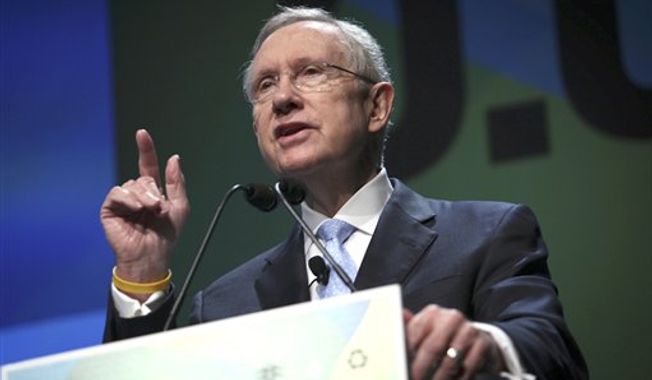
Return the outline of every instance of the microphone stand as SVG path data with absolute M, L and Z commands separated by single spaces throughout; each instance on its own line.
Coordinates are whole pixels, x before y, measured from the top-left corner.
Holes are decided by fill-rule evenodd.
M 200 261 L 212 236 L 212 233 L 218 221 L 226 203 L 235 192 L 239 190 L 249 190 L 246 186 L 236 184 L 227 191 L 217 208 L 207 231 L 205 235 L 189 271 L 186 277 L 183 285 L 179 292 L 179 296 L 177 297 L 164 326 L 163 331 L 166 331 L 170 328 L 178 313 L 181 305 L 186 295 L 189 285 L 193 278 L 198 267 Z
M 281 189 L 281 182 L 277 182 L 274 186 L 274 189 L 285 208 L 299 224 L 303 230 L 308 236 L 318 249 L 331 265 L 332 268 L 347 287 L 352 293 L 356 291 L 353 282 L 347 274 L 333 258 L 313 233 L 310 228 L 300 216 L 296 212 L 289 203 L 285 197 Z

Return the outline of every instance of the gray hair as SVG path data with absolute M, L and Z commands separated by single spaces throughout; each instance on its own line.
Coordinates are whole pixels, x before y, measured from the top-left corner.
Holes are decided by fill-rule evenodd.
M 391 83 L 391 77 L 382 49 L 374 37 L 363 27 L 350 20 L 339 20 L 323 9 L 302 7 L 279 7 L 280 12 L 268 20 L 260 31 L 251 50 L 251 59 L 246 66 L 243 77 L 243 90 L 248 99 L 251 99 L 250 92 L 251 71 L 253 60 L 264 41 L 277 30 L 288 25 L 304 21 L 314 21 L 321 22 L 335 26 L 342 32 L 343 42 L 350 50 L 350 58 L 353 70 L 377 82 L 383 81 Z

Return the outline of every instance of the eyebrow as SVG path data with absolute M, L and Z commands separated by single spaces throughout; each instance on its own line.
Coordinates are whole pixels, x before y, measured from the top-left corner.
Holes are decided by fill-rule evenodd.
M 267 68 L 260 71 L 261 72 L 256 72 L 252 73 L 251 80 L 252 80 L 252 84 L 259 80 L 261 78 L 269 76 L 276 75 L 278 71 L 270 68 Z
M 323 63 L 329 61 L 322 58 L 317 58 L 305 56 L 301 56 L 294 59 L 288 65 L 294 70 L 297 66 L 301 66 L 312 63 Z M 277 74 L 279 70 L 268 67 L 263 69 L 258 72 L 253 72 L 252 79 L 256 80 L 259 78 Z
M 300 57 L 291 62 L 291 66 L 295 66 L 299 65 L 299 66 L 308 64 L 313 63 L 321 63 L 325 61 L 324 59 L 317 59 L 309 57 Z

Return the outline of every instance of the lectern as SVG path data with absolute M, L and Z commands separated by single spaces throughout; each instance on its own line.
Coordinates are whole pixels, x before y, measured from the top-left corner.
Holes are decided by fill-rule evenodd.
M 8 365 L 2 368 L 2 380 L 178 380 L 182 379 L 203 380 L 348 380 L 408 380 L 400 289 L 397 284 L 315 302 L 310 302 L 174 330 L 44 357 Z

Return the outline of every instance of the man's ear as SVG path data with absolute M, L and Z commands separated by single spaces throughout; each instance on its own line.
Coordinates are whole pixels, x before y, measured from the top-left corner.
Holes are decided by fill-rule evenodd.
M 375 133 L 381 131 L 388 122 L 392 111 L 395 91 L 391 83 L 387 82 L 379 82 L 371 88 L 368 101 L 370 106 L 369 113 L 369 132 Z

